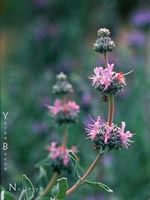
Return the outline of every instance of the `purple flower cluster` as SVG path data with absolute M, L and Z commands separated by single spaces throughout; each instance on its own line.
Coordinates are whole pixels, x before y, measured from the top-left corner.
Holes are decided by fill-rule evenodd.
M 80 107 L 73 101 L 69 101 L 66 103 L 65 103 L 62 101 L 58 99 L 56 99 L 54 103 L 54 106 L 51 106 L 47 105 L 47 107 L 54 118 L 57 124 L 58 123 L 60 126 L 63 123 L 74 123 L 76 120 L 78 116 L 78 114 L 80 111 Z
M 52 166 L 54 169 L 54 171 L 58 171 L 63 170 L 61 169 L 67 170 L 69 169 L 70 161 L 69 154 L 70 152 L 74 154 L 76 153 L 76 148 L 74 145 L 71 149 L 67 149 L 64 145 L 58 146 L 57 142 L 53 141 L 49 147 L 48 149 L 50 153 L 49 156 L 52 160 Z
M 113 71 L 114 65 L 115 64 L 108 64 L 108 68 L 98 67 L 94 68 L 94 75 L 88 76 L 90 77 L 88 78 L 92 80 L 92 86 L 93 86 L 99 91 L 103 94 L 106 95 L 111 93 L 114 94 L 118 91 L 122 90 L 123 88 L 126 84 L 124 74 L 122 72 L 118 73 L 117 73 Z
M 111 128 L 107 123 L 102 122 L 100 116 L 98 116 L 96 121 L 92 120 L 94 122 L 91 124 L 87 124 L 86 130 L 88 133 L 88 137 L 86 138 L 90 138 L 92 140 L 94 149 L 103 149 L 103 151 L 106 147 L 110 150 L 115 149 L 120 149 L 123 147 L 128 148 L 128 147 L 132 141 L 129 139 L 134 135 L 128 131 L 125 131 L 125 126 L 126 126 L 125 122 L 123 122 L 121 123 L 121 127 L 116 126 L 118 125 L 112 124 Z
M 139 28 L 144 29 L 150 28 L 150 10 L 148 9 L 144 9 L 142 10 L 137 11 L 139 12 L 134 13 L 131 20 L 133 24 Z
M 79 105 L 77 105 L 75 101 L 68 100 L 68 96 L 67 95 L 73 92 L 73 88 L 71 84 L 67 81 L 67 76 L 62 72 L 56 76 L 57 80 L 55 85 L 53 87 L 53 93 L 55 93 L 57 95 L 61 95 L 62 99 L 56 99 L 53 106 L 49 105 L 46 104 L 47 109 L 48 108 L 56 123 L 60 125 L 64 123 L 66 123 L 67 124 L 76 122 L 80 109 Z
M 131 33 L 127 35 L 127 41 L 130 46 L 135 46 L 139 47 L 143 46 L 145 42 L 145 38 L 143 33 L 139 32 L 134 32 L 136 31 L 132 32 Z

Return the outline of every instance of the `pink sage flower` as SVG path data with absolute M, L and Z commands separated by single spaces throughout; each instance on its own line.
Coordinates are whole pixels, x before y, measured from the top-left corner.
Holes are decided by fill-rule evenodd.
M 90 134 L 88 134 L 88 138 L 91 138 L 93 140 L 99 132 L 100 124 L 101 119 L 100 116 L 98 116 L 96 121 L 95 122 L 92 118 L 93 124 L 87 124 L 87 128 L 84 129 Z
M 60 112 L 62 108 L 61 103 L 62 102 L 58 99 L 56 99 L 54 103 L 54 106 L 45 105 L 47 106 L 47 107 L 53 115 L 55 115 Z
M 100 85 L 104 85 L 104 91 L 107 90 L 107 89 L 110 85 L 112 80 L 115 78 L 114 75 L 115 72 L 113 72 L 114 64 L 108 64 L 108 68 L 98 67 L 94 68 L 94 71 L 95 75 L 89 76 L 89 79 L 92 79 L 92 86 L 94 86 L 98 87 Z
M 121 128 L 119 132 L 122 143 L 124 147 L 128 148 L 129 144 L 130 146 L 129 142 L 134 142 L 129 139 L 130 138 L 134 135 L 128 131 L 126 133 L 125 130 L 126 123 L 124 122 L 122 122 L 122 124 Z
M 69 101 L 66 106 L 67 106 L 69 110 L 75 110 L 73 111 L 79 112 L 80 111 L 80 107 L 73 101 Z
M 76 153 L 76 147 L 72 147 L 71 149 L 68 149 L 62 145 L 61 146 L 57 146 L 57 142 L 52 142 L 48 149 L 50 152 L 49 156 L 51 159 L 55 159 L 60 158 L 63 160 L 63 164 L 66 166 L 68 164 L 69 160 L 69 152 Z
M 95 75 L 93 75 L 89 76 L 89 79 L 92 79 L 92 86 L 97 85 L 99 83 L 101 76 L 100 74 L 101 70 L 102 67 L 97 67 L 93 69 L 95 70 L 94 71 Z
M 56 147 L 57 143 L 58 142 L 52 142 L 50 147 L 49 148 L 50 154 L 50 158 L 54 159 L 60 156 L 61 154 L 61 150 L 60 152 L 61 149 Z
M 113 128 L 114 127 L 110 127 L 108 124 L 106 127 L 106 132 L 104 138 L 104 142 L 106 145 L 108 140 L 111 136 L 110 135 L 110 133 Z
M 58 99 L 56 99 L 54 103 L 54 106 L 52 106 L 46 105 L 46 106 L 54 116 L 58 114 L 60 112 L 68 113 L 69 112 L 73 111 L 77 113 L 80 111 L 80 107 L 73 101 L 70 101 L 65 104 L 64 104 Z

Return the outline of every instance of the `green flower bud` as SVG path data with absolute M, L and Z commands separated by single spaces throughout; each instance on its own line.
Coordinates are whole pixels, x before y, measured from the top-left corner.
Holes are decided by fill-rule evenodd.
M 110 33 L 109 29 L 103 28 L 102 28 L 98 30 L 97 35 L 100 37 L 106 37 L 110 35 Z
M 61 72 L 56 76 L 58 82 L 59 81 L 63 81 L 67 79 L 67 76 L 62 72 Z
M 53 93 L 58 94 L 65 94 L 72 93 L 73 91 L 72 85 L 67 81 L 67 76 L 62 72 L 56 76 L 57 81 L 55 85 L 53 87 Z
M 111 51 L 112 51 L 115 46 L 114 40 L 113 42 L 110 37 L 100 37 L 102 38 L 98 38 L 94 44 L 94 45 L 93 49 L 97 52 L 101 53 L 105 53 Z

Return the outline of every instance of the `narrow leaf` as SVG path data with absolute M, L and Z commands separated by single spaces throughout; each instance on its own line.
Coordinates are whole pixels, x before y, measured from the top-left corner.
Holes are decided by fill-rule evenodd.
M 45 168 L 41 166 L 40 168 L 39 166 L 39 174 L 37 178 L 38 183 L 40 183 L 42 181 L 48 181 L 47 178 L 47 173 L 45 169 L 43 169 Z
M 68 188 L 67 179 L 66 178 L 62 178 L 57 180 L 57 185 L 53 187 L 52 192 L 53 197 L 59 200 L 65 200 L 66 194 L 66 192 Z
M 23 186 L 23 187 L 25 191 L 25 195 L 27 200 L 31 200 L 34 196 L 34 194 L 35 190 L 33 185 L 29 178 L 25 175 L 24 174 L 22 178 Z
M 82 169 L 78 162 L 76 155 L 71 152 L 69 152 L 69 157 L 70 157 L 72 161 L 75 174 L 78 178 L 82 178 L 81 177 L 79 173 L 79 169 L 82 170 Z
M 26 190 L 22 190 L 18 200 L 27 200 L 26 195 Z
M 51 192 L 53 197 L 57 197 L 57 196 L 59 193 L 60 192 L 58 184 L 56 185 L 52 188 L 52 192 Z
M 65 178 L 60 178 L 62 179 L 58 179 L 59 191 L 60 191 L 57 197 L 57 198 L 62 199 L 64 199 L 66 196 L 66 192 L 68 188 L 67 179 Z
M 106 185 L 100 182 L 94 182 L 86 180 L 85 180 L 84 184 L 86 184 L 90 186 L 91 187 L 96 188 L 96 189 L 105 191 L 113 193 L 112 192 L 114 191 L 111 189 Z

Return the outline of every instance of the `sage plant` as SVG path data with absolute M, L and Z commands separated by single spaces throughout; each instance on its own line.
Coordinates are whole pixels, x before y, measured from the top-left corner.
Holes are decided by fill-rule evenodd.
M 68 148 L 68 130 L 69 124 L 76 122 L 80 111 L 80 107 L 75 103 L 77 102 L 71 100 L 69 94 L 73 92 L 73 86 L 68 82 L 67 77 L 63 72 L 57 75 L 57 79 L 56 83 L 53 87 L 53 91 L 59 98 L 55 99 L 54 105 L 46 105 L 55 123 L 64 127 L 64 131 L 61 145 L 56 141 L 52 141 L 48 149 L 48 157 L 41 164 L 45 163 L 51 166 L 54 172 L 47 185 L 43 191 L 35 195 L 35 191 L 33 186 L 30 180 L 25 176 L 23 176 L 23 183 L 26 191 L 21 193 L 20 200 L 24 199 L 25 194 L 27 200 L 32 199 L 40 200 L 44 199 L 59 200 L 64 200 L 81 186 L 85 184 L 91 187 L 109 192 L 113 192 L 108 186 L 100 182 L 94 182 L 87 180 L 89 175 L 90 175 L 102 157 L 105 152 L 112 150 L 119 150 L 123 148 L 128 148 L 131 143 L 134 143 L 131 139 L 133 135 L 130 131 L 125 131 L 126 125 L 125 121 L 121 121 L 121 127 L 114 123 L 114 99 L 118 92 L 122 92 L 126 84 L 126 75 L 130 73 L 116 72 L 115 70 L 115 66 L 113 63 L 109 63 L 108 54 L 110 52 L 114 49 L 115 45 L 110 36 L 110 32 L 107 28 L 102 28 L 98 30 L 98 38 L 94 44 L 94 50 L 99 53 L 103 55 L 104 61 L 105 66 L 94 67 L 93 72 L 88 78 L 92 81 L 91 86 L 98 92 L 99 92 L 102 97 L 101 99 L 107 103 L 108 103 L 108 119 L 104 120 L 99 114 L 95 120 L 91 118 L 91 123 L 86 124 L 85 130 L 87 133 L 86 139 L 90 139 L 92 143 L 92 147 L 94 151 L 97 151 L 97 156 L 83 175 L 80 175 L 78 168 L 79 168 L 78 157 L 76 156 L 77 150 L 75 146 Z M 67 178 L 63 178 L 63 170 L 69 173 L 73 171 L 75 169 L 78 177 L 77 182 L 73 186 L 69 187 L 67 182 Z M 30 186 L 31 190 L 29 193 L 26 185 Z M 72 167 L 72 160 L 74 164 L 74 167 Z M 49 197 L 51 193 L 53 197 Z
M 97 150 L 98 154 L 97 156 L 89 168 L 83 176 L 79 178 L 79 179 L 71 188 L 67 190 L 66 195 L 67 196 L 73 192 L 81 185 L 85 183 L 93 187 L 102 187 L 109 192 L 113 191 L 106 186 L 99 183 L 88 181 L 86 180 L 93 170 L 104 153 L 108 150 L 114 149 L 119 150 L 122 148 L 127 148 L 133 142 L 130 138 L 134 135 L 129 131 L 125 131 L 126 124 L 123 120 L 120 127 L 113 122 L 114 114 L 114 101 L 115 95 L 119 92 L 123 91 L 123 89 L 126 85 L 126 80 L 125 76 L 129 73 L 124 74 L 123 72 L 115 72 L 113 63 L 110 64 L 108 60 L 108 53 L 114 49 L 115 45 L 114 41 L 110 37 L 110 32 L 107 28 L 102 28 L 98 30 L 98 38 L 94 44 L 94 50 L 104 56 L 104 61 L 105 65 L 104 67 L 100 66 L 94 68 L 94 74 L 87 77 L 92 81 L 92 85 L 102 96 L 103 101 L 108 101 L 109 106 L 108 113 L 108 120 L 102 120 L 99 114 L 96 120 L 91 119 L 92 122 L 88 124 L 85 129 L 88 133 L 87 138 L 90 138 L 93 144 L 93 149 Z
M 114 150 L 119 150 L 122 148 L 127 148 L 133 142 L 130 138 L 134 135 L 129 131 L 125 131 L 126 125 L 124 121 L 121 122 L 121 126 L 116 125 L 113 120 L 114 116 L 114 98 L 118 92 L 122 92 L 126 84 L 126 78 L 125 76 L 129 73 L 117 72 L 114 70 L 116 66 L 112 63 L 109 63 L 108 57 L 108 53 L 114 49 L 115 45 L 114 41 L 110 37 L 110 31 L 105 28 L 101 28 L 98 32 L 98 38 L 94 44 L 94 50 L 102 55 L 103 53 L 105 66 L 104 67 L 100 66 L 94 68 L 94 73 L 88 77 L 92 81 L 92 85 L 102 96 L 102 100 L 108 102 L 109 109 L 108 110 L 108 120 L 102 120 L 100 114 L 95 121 L 91 117 L 91 123 L 88 123 L 84 130 L 87 132 L 87 138 L 91 139 L 93 146 L 94 150 L 98 151 L 98 155 L 83 176 L 79 176 L 77 182 L 70 188 L 66 187 L 65 191 L 60 191 L 61 185 L 59 180 L 57 184 L 58 191 L 53 195 L 54 199 L 60 199 L 59 197 L 62 193 L 64 199 L 76 190 L 80 186 L 84 184 L 100 189 L 102 188 L 109 192 L 113 191 L 107 186 L 101 183 L 88 181 L 87 179 L 94 169 L 102 156 L 106 151 Z M 70 101 L 66 103 L 65 99 L 63 99 L 63 104 L 60 100 L 56 100 L 54 106 L 47 106 L 58 124 L 74 122 L 76 118 L 79 111 L 78 105 L 74 102 Z M 63 74 L 58 76 L 58 83 L 53 87 L 53 91 L 57 93 L 64 93 L 72 90 L 71 86 L 66 83 L 62 83 L 59 81 L 66 81 Z M 59 157 L 60 153 L 56 147 L 56 143 L 53 143 L 50 148 L 51 152 L 50 157 L 53 159 Z M 63 157 L 63 164 L 66 165 L 68 161 L 68 157 Z M 51 153 L 54 151 L 56 153 Z M 66 151 L 69 152 L 69 150 Z
M 73 92 L 73 88 L 71 84 L 67 81 L 67 76 L 62 72 L 56 76 L 56 82 L 52 88 L 52 92 L 60 98 L 55 99 L 54 105 L 46 105 L 51 115 L 54 122 L 55 123 L 59 126 L 63 126 L 64 128 L 64 132 L 62 140 L 62 144 L 58 144 L 56 141 L 52 141 L 49 147 L 48 148 L 49 153 L 48 158 L 48 160 L 51 160 L 50 165 L 53 169 L 54 174 L 53 175 L 50 180 L 46 188 L 39 195 L 36 199 L 40 199 L 48 195 L 52 188 L 56 182 L 57 179 L 61 174 L 64 171 L 71 173 L 73 169 L 72 167 L 71 160 L 69 154 L 72 154 L 77 158 L 75 154 L 77 151 L 75 146 L 74 146 L 69 149 L 68 148 L 68 130 L 69 124 L 74 123 L 77 121 L 78 115 L 80 111 L 80 109 L 79 105 L 77 105 L 75 101 L 70 100 L 69 94 Z

